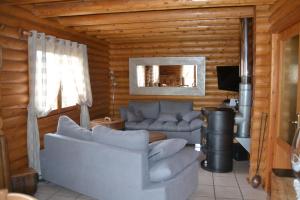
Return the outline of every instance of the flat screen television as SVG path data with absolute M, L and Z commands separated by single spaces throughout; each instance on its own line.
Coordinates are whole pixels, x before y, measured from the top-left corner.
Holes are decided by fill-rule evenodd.
M 233 91 L 239 91 L 239 85 L 240 81 L 239 72 L 239 66 L 217 66 L 217 73 L 218 85 L 218 89 L 222 90 Z

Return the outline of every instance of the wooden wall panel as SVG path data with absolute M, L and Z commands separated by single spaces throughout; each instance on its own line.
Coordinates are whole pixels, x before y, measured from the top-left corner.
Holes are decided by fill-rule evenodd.
M 237 23 L 228 30 L 223 30 L 225 35 L 231 35 L 235 38 L 228 40 L 221 37 L 217 39 L 211 35 L 213 37 L 202 38 L 201 32 L 196 36 L 191 39 L 182 40 L 172 36 L 166 37 L 166 41 L 163 41 L 163 37 L 157 37 L 154 39 L 149 38 L 132 40 L 128 42 L 124 38 L 123 41 L 111 42 L 110 47 L 110 68 L 115 71 L 117 84 L 116 97 L 115 97 L 117 113 L 120 106 L 126 106 L 129 100 L 158 100 L 162 99 L 181 100 L 192 100 L 194 103 L 194 109 L 199 110 L 203 107 L 208 106 L 216 106 L 221 104 L 224 99 L 232 97 L 237 97 L 238 93 L 218 90 L 216 72 L 216 66 L 221 65 L 239 65 L 240 45 L 240 26 L 238 18 L 234 20 Z M 156 96 L 134 95 L 129 95 L 129 76 L 128 59 L 131 57 L 157 57 L 160 56 L 206 56 L 206 95 L 202 97 L 188 96 Z M 226 26 L 226 21 L 222 20 L 225 24 L 222 26 Z M 186 35 L 190 35 L 187 31 Z
M 268 21 L 270 14 L 270 6 L 256 6 L 255 27 L 255 58 L 253 82 L 253 104 L 251 124 L 251 145 L 250 168 L 250 173 L 249 171 L 250 178 L 255 175 L 258 160 L 257 155 L 258 150 L 260 129 L 261 125 L 260 123 L 262 112 L 269 114 L 270 89 L 271 75 L 271 43 L 270 24 Z M 265 134 L 266 134 L 263 147 L 262 156 L 259 173 L 263 179 L 263 183 L 265 183 L 266 177 L 267 156 L 268 144 L 267 140 L 268 136 L 268 129 Z M 274 123 L 269 121 L 268 121 L 268 123 Z
M 273 33 L 282 31 L 292 25 L 295 24 L 300 21 L 300 11 L 299 13 L 300 7 L 300 1 L 281 0 L 277 0 L 271 7 L 271 15 L 270 17 L 271 29 Z
M 26 140 L 27 124 L 27 106 L 29 98 L 28 95 L 28 67 L 27 42 L 26 38 L 21 37 L 20 32 L 21 29 L 29 30 L 33 29 L 59 37 L 87 44 L 88 50 L 91 83 L 93 95 L 93 105 L 90 111 L 91 119 L 102 116 L 107 115 L 109 104 L 109 92 L 108 85 L 102 83 L 108 81 L 108 46 L 101 41 L 97 42 L 89 39 L 85 36 L 77 35 L 62 29 L 58 24 L 56 28 L 46 28 L 47 24 L 41 26 L 39 21 L 35 21 L 36 17 L 32 16 L 32 20 L 28 18 L 31 14 L 19 8 L 14 8 L 6 12 L 4 8 L 0 6 L 1 13 L 0 16 L 0 45 L 3 49 L 3 66 L 0 72 L 0 87 L 1 93 L 0 110 L 3 121 L 3 131 L 7 139 L 8 145 L 10 168 L 13 171 L 27 166 L 27 144 Z M 43 134 L 50 132 L 54 132 L 56 129 L 58 118 L 60 114 L 66 114 L 79 123 L 79 108 L 75 107 L 74 109 L 70 109 L 62 113 L 53 114 L 47 117 L 41 118 L 38 120 L 40 131 L 41 146 L 43 147 Z M 14 15 L 12 10 L 19 14 Z M 25 16 L 21 18 L 20 13 Z

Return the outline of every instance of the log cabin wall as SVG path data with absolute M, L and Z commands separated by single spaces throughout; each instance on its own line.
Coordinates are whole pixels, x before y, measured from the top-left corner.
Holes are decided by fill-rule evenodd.
M 271 39 L 269 18 L 270 14 L 270 5 L 261 5 L 256 7 L 255 16 L 255 40 L 254 53 L 255 55 L 253 73 L 253 103 L 251 125 L 251 149 L 250 164 L 249 177 L 254 177 L 258 162 L 259 139 L 262 113 L 266 113 L 269 115 L 270 88 L 271 80 Z M 266 134 L 265 139 L 263 142 L 263 147 L 260 168 L 258 173 L 262 176 L 263 180 L 263 185 L 265 185 L 267 178 L 266 171 L 267 167 L 268 137 L 268 129 L 265 134 Z
M 199 31 L 196 35 L 192 32 L 187 31 L 184 36 L 166 37 L 164 38 L 152 36 L 147 39 L 147 34 L 142 38 L 131 39 L 121 38 L 111 41 L 109 46 L 110 58 L 110 68 L 115 71 L 118 84 L 116 91 L 116 108 L 127 105 L 129 100 L 139 100 L 146 101 L 163 99 L 174 100 L 192 100 L 194 103 L 194 109 L 199 111 L 202 107 L 209 106 L 219 106 L 225 98 L 238 97 L 237 93 L 223 91 L 218 89 L 217 85 L 216 66 L 221 65 L 239 65 L 240 59 L 240 23 L 239 18 L 243 17 L 243 13 L 240 16 L 229 19 L 216 19 L 210 22 L 211 26 L 217 27 L 220 25 L 228 28 L 211 33 Z M 161 96 L 129 95 L 129 80 L 128 59 L 131 57 L 156 57 L 159 56 L 206 56 L 206 93 L 204 97 L 179 96 Z M 254 53 L 255 57 L 253 71 L 253 102 L 251 126 L 251 150 L 249 176 L 250 178 L 255 175 L 257 163 L 258 142 L 260 125 L 261 112 L 269 113 L 270 87 L 271 65 L 271 39 L 269 17 L 270 16 L 269 5 L 258 5 L 253 7 L 254 27 Z M 267 177 L 266 172 L 268 143 L 266 138 L 264 142 L 264 147 L 260 169 L 259 173 L 263 176 L 263 182 Z M 196 22 L 190 19 L 191 23 L 205 23 L 205 20 Z M 228 13 L 235 13 L 232 8 Z M 188 23 L 183 20 L 182 23 Z
M 27 167 L 27 145 L 26 141 L 27 123 L 27 106 L 29 98 L 28 91 L 28 67 L 27 40 L 20 35 L 20 29 L 30 30 L 34 30 L 58 37 L 87 44 L 88 48 L 88 55 L 90 71 L 90 76 L 93 95 L 93 105 L 90 111 L 91 119 L 102 116 L 107 115 L 109 106 L 108 63 L 108 47 L 106 43 L 99 40 L 89 38 L 81 34 L 75 33 L 69 30 L 64 29 L 59 25 L 43 19 L 39 19 L 23 9 L 16 7 L 4 6 L 0 6 L 0 45 L 3 49 L 3 66 L 0 72 L 0 86 L 2 91 L 0 97 L 1 101 L 0 108 L 1 116 L 3 119 L 3 131 L 7 139 L 10 165 L 10 170 L 14 171 L 21 168 Z M 58 113 L 38 120 L 40 131 L 41 144 L 43 147 L 43 134 L 50 132 L 55 132 L 58 118 L 60 114 L 66 114 L 79 123 L 79 108 L 74 108 L 62 113 Z M 0 120 L 0 127 L 2 127 L 2 120 Z
M 155 32 L 161 31 L 158 28 L 160 23 L 166 26 L 169 26 L 160 22 L 152 22 L 152 30 L 148 28 L 149 34 L 145 33 L 145 37 L 141 36 L 134 39 L 120 38 L 111 41 L 109 46 L 110 68 L 115 71 L 118 84 L 116 91 L 116 104 L 117 112 L 119 107 L 127 105 L 129 100 L 157 100 L 161 99 L 182 100 L 193 100 L 195 110 L 199 110 L 203 107 L 208 106 L 216 106 L 221 104 L 224 99 L 232 97 L 238 97 L 238 93 L 218 90 L 216 71 L 216 66 L 239 65 L 240 59 L 240 21 L 238 17 L 228 19 L 204 20 L 186 19 L 189 21 L 179 21 L 175 22 L 176 26 L 185 26 L 189 27 L 196 26 L 210 26 L 205 30 L 194 30 L 181 33 L 166 33 L 166 35 L 159 35 L 155 36 Z M 135 95 L 129 95 L 129 73 L 128 60 L 132 57 L 166 57 L 169 56 L 206 56 L 206 95 L 202 97 L 186 96 L 157 96 Z
M 250 176 L 254 176 L 257 160 L 258 142 L 261 112 L 269 113 L 271 64 L 270 54 L 271 50 L 270 31 L 270 24 L 268 20 L 270 14 L 269 5 L 275 0 L 214 0 L 192 1 L 155 0 L 151 1 L 132 0 L 120 5 L 114 1 L 101 1 L 97 2 L 60 0 L 59 3 L 46 0 L 42 0 L 37 3 L 33 0 L 24 1 L 14 0 L 2 0 L 9 4 L 18 5 L 41 18 L 50 18 L 53 31 L 53 22 L 58 22 L 66 27 L 99 39 L 106 39 L 109 43 L 109 54 L 104 57 L 106 44 L 99 44 L 101 47 L 99 59 L 95 58 L 95 63 L 103 66 L 109 63 L 110 67 L 115 71 L 118 84 L 116 92 L 116 101 L 117 107 L 126 106 L 129 100 L 154 100 L 161 99 L 194 100 L 194 109 L 198 110 L 204 106 L 217 106 L 227 97 L 236 97 L 238 93 L 230 93 L 218 90 L 217 85 L 215 66 L 222 65 L 238 65 L 240 53 L 239 49 L 240 35 L 240 27 L 239 18 L 246 17 L 255 17 L 255 52 L 253 84 L 253 103 L 251 129 L 252 144 L 251 153 Z M 128 57 L 180 56 L 207 56 L 206 97 L 176 96 L 129 96 L 128 63 Z M 107 113 L 110 92 L 106 88 L 108 80 L 102 76 L 95 76 L 93 89 L 103 93 L 104 100 L 96 106 L 102 115 Z M 43 26 L 44 20 L 37 20 L 39 25 L 35 26 L 27 20 L 21 21 L 26 23 L 25 28 L 29 29 L 33 26 L 41 31 L 51 33 L 47 26 Z M 260 173 L 265 181 L 267 169 L 265 160 L 269 156 L 263 153 Z M 9 110 L 8 116 L 17 115 L 25 116 L 26 110 L 18 108 Z M 17 28 L 24 25 L 5 18 L 4 23 L 9 23 L 12 27 Z M 11 15 L 17 15 L 18 11 L 9 12 L 7 8 L 0 9 L 5 13 Z M 62 33 L 55 31 L 51 35 L 59 35 L 66 38 L 66 32 Z M 19 164 L 16 160 L 14 166 L 20 166 L 24 159 L 24 155 Z M 269 151 L 267 144 L 265 140 L 264 149 Z M 32 18 L 32 14 L 27 13 L 27 17 Z M 102 87 L 97 82 L 104 82 Z M 285 3 L 290 0 L 279 0 Z M 14 55 L 19 55 L 18 49 Z M 12 35 L 17 33 L 11 30 Z M 102 75 L 102 70 L 97 72 Z M 25 17 L 21 15 L 19 19 Z M 112 109 L 110 104 L 110 114 Z M 91 44 L 96 42 L 88 42 Z M 104 71 L 108 69 L 104 67 Z

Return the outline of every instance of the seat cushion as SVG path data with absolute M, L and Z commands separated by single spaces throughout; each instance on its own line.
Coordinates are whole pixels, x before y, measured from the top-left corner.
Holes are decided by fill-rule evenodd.
M 57 134 L 63 135 L 65 136 L 83 140 L 87 140 L 90 141 L 92 136 L 92 132 L 89 130 L 85 128 L 81 127 L 74 121 L 70 118 L 67 116 L 63 115 L 59 117 L 57 129 Z
M 195 119 L 190 122 L 190 127 L 191 131 L 198 129 L 200 129 L 202 127 L 203 123 L 203 121 L 199 119 Z
M 173 131 L 177 131 L 177 123 L 175 122 L 163 122 L 162 126 L 162 130 L 164 131 L 168 131 L 172 132 Z
M 185 114 L 184 114 L 182 119 L 185 121 L 190 122 L 194 119 L 198 118 L 200 115 L 201 114 L 200 111 L 191 111 L 189 112 Z
M 136 112 L 140 110 L 144 118 L 151 119 L 156 119 L 158 117 L 159 111 L 159 102 L 137 102 L 131 101 L 133 102 L 129 102 L 128 107 L 130 109 L 134 110 Z
M 156 120 L 154 122 L 149 125 L 148 130 L 151 131 L 162 131 L 163 130 L 163 126 L 164 122 Z
M 171 139 L 163 140 L 153 143 L 151 147 L 150 149 L 151 149 L 148 156 L 149 157 L 149 161 L 152 162 L 160 160 L 168 157 L 174 154 L 182 149 L 187 143 L 188 142 L 184 139 L 178 138 L 175 138 Z
M 125 128 L 129 130 L 149 130 L 150 123 L 151 125 L 154 120 L 152 119 L 144 119 L 143 121 L 139 122 L 125 122 Z
M 165 113 L 176 113 L 179 120 L 181 120 L 184 114 L 189 112 L 193 110 L 193 102 L 191 101 L 160 101 L 160 112 Z
M 135 150 L 144 150 L 142 151 L 148 150 L 149 136 L 149 135 L 148 131 L 143 130 L 129 131 L 123 131 L 111 129 L 107 127 L 103 126 L 95 126 L 92 130 L 92 141 L 100 143 L 105 144 L 111 145 L 128 149 Z
M 158 119 L 157 119 L 158 121 L 167 122 L 176 122 L 178 121 L 177 118 L 176 114 L 172 113 L 160 113 Z
M 177 125 L 177 131 L 187 132 L 191 131 L 190 125 L 191 124 L 183 120 L 181 120 Z
M 136 111 L 131 110 L 127 110 L 127 121 L 130 122 L 139 122 L 143 121 L 144 118 L 142 112 L 139 110 L 135 112 Z
M 156 120 L 151 124 L 150 124 L 147 130 L 152 131 L 177 131 L 177 122 L 164 122 Z
M 193 147 L 186 147 L 181 150 L 175 154 L 165 159 L 164 159 L 152 164 L 150 167 L 149 173 L 150 177 L 150 181 L 155 182 L 159 182 L 168 180 L 175 176 L 183 170 L 197 159 L 199 155 L 199 153 L 194 150 Z

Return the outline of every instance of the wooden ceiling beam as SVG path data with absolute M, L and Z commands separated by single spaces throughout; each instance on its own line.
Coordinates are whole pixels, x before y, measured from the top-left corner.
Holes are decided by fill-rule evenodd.
M 179 10 L 159 11 L 144 12 L 124 13 L 107 14 L 91 15 L 83 16 L 63 17 L 59 17 L 57 20 L 62 24 L 68 26 L 94 25 L 107 24 L 126 23 L 149 22 L 165 21 L 176 20 L 204 19 L 211 19 L 222 18 L 224 19 L 246 17 L 250 17 L 254 16 L 254 11 L 253 7 L 235 7 L 233 8 L 230 7 L 226 8 L 214 8 L 192 9 Z
M 112 44 L 110 45 L 110 49 L 120 49 L 118 50 L 125 49 L 130 49 L 134 48 L 135 49 L 146 48 L 150 48 L 154 49 L 159 48 L 166 48 L 164 47 L 172 48 L 189 47 L 201 46 L 218 47 L 228 46 L 232 45 L 232 46 L 236 45 L 239 46 L 240 42 L 238 37 L 236 40 L 224 41 L 176 41 L 162 41 L 155 43 L 151 42 L 137 43 L 127 43 L 125 42 L 121 45 L 116 45 Z
M 154 36 L 150 36 L 146 38 L 145 37 L 131 38 L 113 38 L 107 39 L 105 40 L 113 44 L 120 44 L 127 43 L 125 44 L 132 43 L 145 43 L 162 42 L 166 42 L 170 41 L 174 42 L 174 41 L 178 42 L 193 41 L 207 41 L 205 42 L 212 41 L 220 41 L 218 40 L 227 41 L 233 41 L 237 40 L 240 41 L 240 35 L 220 35 L 216 34 L 212 35 L 198 35 L 200 34 L 193 35 L 188 34 L 184 35 L 178 35 L 170 37 L 166 36 L 167 37 Z
M 183 31 L 179 31 L 177 32 L 170 32 L 146 33 L 128 34 L 106 34 L 108 35 L 100 34 L 95 36 L 98 38 L 104 39 L 121 38 L 145 38 L 151 36 L 156 37 L 154 36 L 166 38 L 174 36 L 187 35 L 187 32 Z M 189 30 L 188 35 L 196 35 L 200 36 L 207 35 L 234 35 L 238 37 L 240 34 L 240 30 L 226 30 L 224 31 L 190 31 Z
M 164 28 L 145 28 L 141 29 L 117 30 L 113 30 L 105 31 L 101 30 L 97 31 L 90 31 L 86 32 L 86 34 L 91 35 L 116 35 L 123 34 L 121 35 L 130 34 L 141 34 L 146 33 L 150 34 L 153 33 L 170 32 L 168 33 L 177 32 L 197 31 L 199 32 L 204 31 L 216 31 L 221 30 L 219 31 L 234 30 L 240 30 L 240 25 L 223 25 L 221 26 L 188 26 L 184 27 L 180 26 L 178 27 Z
M 34 4 L 45 3 L 62 2 L 67 3 L 74 2 L 74 0 L 3 0 L 0 4 L 11 5 L 17 5 Z
M 177 9 L 195 8 L 216 7 L 247 6 L 272 4 L 276 0 L 202 0 L 200 1 L 190 0 L 129 0 L 92 0 L 88 1 L 80 1 L 71 3 L 67 1 L 59 3 L 51 3 L 36 5 L 32 5 L 32 12 L 37 15 L 41 17 L 73 16 L 80 15 L 102 14 L 107 13 L 135 12 L 142 11 L 164 10 Z M 24 0 L 22 1 L 33 2 L 34 4 L 33 0 Z M 10 0 L 15 2 L 17 0 Z M 42 2 L 44 0 L 37 0 Z
M 99 30 L 103 31 L 118 30 L 126 30 L 139 29 L 143 26 L 143 29 L 150 28 L 162 28 L 184 26 L 210 26 L 231 25 L 239 25 L 241 20 L 237 19 L 209 19 L 205 20 L 190 20 L 174 21 L 170 21 L 154 22 L 156 23 L 150 22 L 123 24 L 113 24 L 97 25 L 79 26 L 71 27 L 78 31 L 95 31 Z

